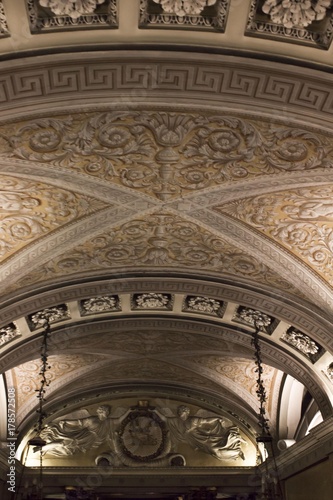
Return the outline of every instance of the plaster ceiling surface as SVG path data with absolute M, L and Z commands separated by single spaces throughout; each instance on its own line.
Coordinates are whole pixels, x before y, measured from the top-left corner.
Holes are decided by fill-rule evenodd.
M 99 402 L 135 398 L 187 400 L 212 412 L 226 411 L 252 436 L 258 431 L 257 418 L 256 375 L 251 338 L 257 320 L 261 323 L 260 336 L 269 417 L 275 437 L 289 438 L 279 429 L 280 401 L 287 374 L 302 383 L 324 418 L 331 416 L 333 395 L 332 276 L 333 235 L 332 168 L 331 9 L 322 6 L 322 16 L 308 25 L 286 26 L 263 10 L 267 2 L 203 2 L 199 13 L 185 14 L 190 2 L 180 2 L 185 12 L 169 12 L 171 2 L 125 0 L 101 2 L 90 15 L 55 13 L 50 2 L 3 0 L 0 4 L 0 258 L 1 293 L 0 367 L 8 385 L 16 388 L 17 422 L 20 440 L 34 427 L 44 313 L 50 322 L 47 412 L 50 419 Z

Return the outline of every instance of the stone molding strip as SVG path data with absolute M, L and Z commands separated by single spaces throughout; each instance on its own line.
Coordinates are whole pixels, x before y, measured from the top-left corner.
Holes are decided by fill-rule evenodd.
M 216 106 L 228 109 L 245 109 L 271 118 L 311 122 L 323 127 L 332 128 L 333 92 L 330 74 L 323 71 L 291 66 L 287 64 L 266 62 L 264 68 L 259 60 L 224 55 L 198 54 L 179 52 L 175 61 L 175 52 L 129 51 L 121 51 L 39 56 L 0 63 L 0 110 L 3 116 L 13 117 L 50 107 L 63 110 L 65 105 L 71 109 L 75 106 L 83 109 L 93 103 L 104 102 L 106 97 L 111 104 L 124 107 L 138 103 L 148 103 L 159 102 L 159 104 Z M 82 98 L 85 103 L 82 107 Z

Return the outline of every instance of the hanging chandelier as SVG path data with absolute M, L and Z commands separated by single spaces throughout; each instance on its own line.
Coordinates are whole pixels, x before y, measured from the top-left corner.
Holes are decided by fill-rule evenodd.
M 260 432 L 256 439 L 258 447 L 258 457 L 261 457 L 265 467 L 260 469 L 261 477 L 261 492 L 257 498 L 259 500 L 284 500 L 275 456 L 273 438 L 270 432 L 269 421 L 266 413 L 267 395 L 263 379 L 263 367 L 259 335 L 262 330 L 263 324 L 260 313 L 254 321 L 254 331 L 252 335 L 251 343 L 254 348 L 254 358 L 256 366 L 255 371 L 257 375 L 256 384 L 256 392 L 259 403 L 258 424 Z
M 47 443 L 41 438 L 41 433 L 44 427 L 44 422 L 46 415 L 44 409 L 45 395 L 46 389 L 50 383 L 47 379 L 46 374 L 50 367 L 48 363 L 48 341 L 50 330 L 49 318 L 46 313 L 42 319 L 43 326 L 42 341 L 40 352 L 41 365 L 39 373 L 40 379 L 40 384 L 38 389 L 36 389 L 38 402 L 38 408 L 36 412 L 38 416 L 37 421 L 34 427 L 35 435 L 28 442 L 28 446 L 26 454 L 26 459 L 28 456 L 30 447 L 32 447 L 34 451 L 39 451 L 39 476 L 38 480 L 34 479 L 31 485 L 25 485 L 22 492 L 20 494 L 20 500 L 43 500 L 43 447 Z M 25 463 L 24 463 L 19 485 L 18 488 L 18 492 L 20 492 L 20 486 L 22 482 L 25 467 Z

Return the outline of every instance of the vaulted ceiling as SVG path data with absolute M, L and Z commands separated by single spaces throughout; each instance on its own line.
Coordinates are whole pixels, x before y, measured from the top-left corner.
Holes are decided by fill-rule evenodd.
M 324 8 L 323 17 L 308 26 L 288 27 L 262 10 L 262 3 L 215 1 L 197 16 L 170 13 L 166 2 L 127 0 L 100 2 L 97 18 L 54 13 L 50 2 L 2 0 L 0 14 L 0 161 L 1 351 L 0 364 L 6 385 L 16 387 L 18 438 L 26 436 L 35 424 L 42 324 L 39 317 L 47 311 L 51 326 L 46 410 L 50 418 L 100 402 L 148 398 L 151 402 L 184 401 L 213 412 L 227 412 L 250 437 L 257 432 L 256 376 L 251 335 L 258 319 L 262 325 L 260 335 L 270 422 L 276 439 L 296 438 L 305 434 L 300 403 L 294 410 L 297 422 L 289 431 L 284 423 L 290 409 L 284 395 L 287 380 L 296 379 L 324 419 L 332 415 L 333 388 L 332 287 L 333 217 L 331 40 L 331 10 Z

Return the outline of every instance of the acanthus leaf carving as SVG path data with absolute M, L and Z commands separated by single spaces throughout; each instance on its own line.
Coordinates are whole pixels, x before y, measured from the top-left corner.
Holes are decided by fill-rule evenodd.
M 104 0 L 39 0 L 39 4 L 44 7 L 51 9 L 54 14 L 62 16 L 68 16 L 74 19 L 86 14 L 91 14 L 96 10 L 97 5 L 102 4 L 106 1 Z
M 250 177 L 281 172 L 330 167 L 332 163 L 332 153 L 328 138 L 304 130 L 275 125 L 273 129 L 268 123 L 258 123 L 232 116 L 155 112 L 118 111 L 48 119 L 39 119 L 11 129 L 0 130 L 0 137 L 5 146 L 3 156 L 11 156 L 25 160 L 50 163 L 101 178 L 164 200 L 187 193 Z
M 217 0 L 153 0 L 155 3 L 160 4 L 163 9 L 165 13 L 175 14 L 178 16 L 182 17 L 186 15 L 199 15 L 206 6 L 210 6 L 215 4 Z
M 282 25 L 286 28 L 305 28 L 310 25 L 313 21 L 322 20 L 326 15 L 327 10 L 331 4 L 331 0 L 265 0 L 265 1 L 262 7 L 263 12 L 269 15 L 271 19 L 274 23 Z
M 58 188 L 54 188 L 42 183 L 18 179 L 14 177 L 2 176 L 2 187 L 0 191 L 0 257 L 7 258 L 16 250 L 57 228 L 77 218 L 82 217 L 90 212 L 105 207 L 104 203 L 83 195 L 79 195 Z

